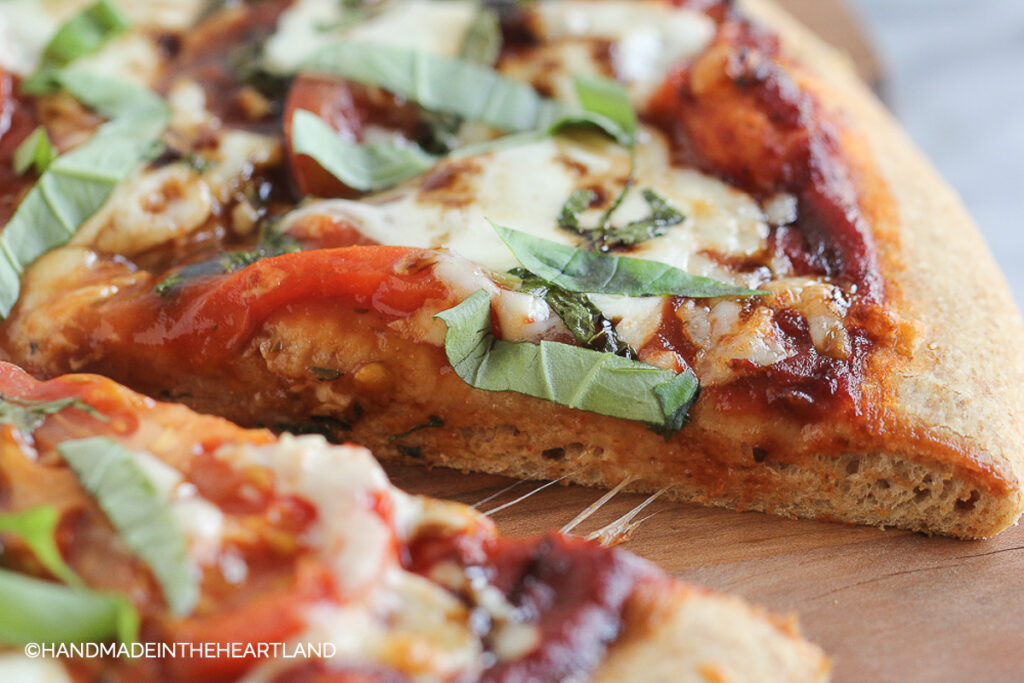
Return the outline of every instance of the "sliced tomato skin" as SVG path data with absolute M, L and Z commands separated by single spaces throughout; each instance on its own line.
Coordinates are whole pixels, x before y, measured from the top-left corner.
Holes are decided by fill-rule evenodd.
M 318 116 L 339 132 L 339 136 L 345 140 L 356 141 L 361 137 L 366 115 L 357 104 L 353 91 L 346 82 L 315 75 L 302 74 L 296 77 L 288 93 L 285 106 L 284 125 L 289 160 L 295 184 L 301 194 L 324 197 L 352 197 L 360 195 L 359 191 L 349 187 L 337 179 L 312 158 L 295 152 L 291 140 L 293 118 L 297 110 L 305 110 Z
M 324 302 L 344 308 L 366 308 L 390 320 L 408 317 L 421 309 L 428 300 L 447 300 L 452 297 L 446 284 L 433 276 L 433 264 L 440 254 L 432 250 L 374 245 L 298 252 L 261 260 L 238 272 L 186 282 L 164 296 L 154 293 L 151 284 L 96 311 L 105 323 L 121 333 L 106 347 L 109 354 L 122 353 L 133 356 L 148 348 L 155 355 L 172 354 L 184 367 L 215 369 L 235 356 L 269 317 L 293 307 Z

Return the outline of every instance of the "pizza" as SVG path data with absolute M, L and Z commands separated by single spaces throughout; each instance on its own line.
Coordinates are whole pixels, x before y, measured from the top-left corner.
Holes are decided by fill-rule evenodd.
M 554 0 L 536 3 L 267 1 L 206 6 L 200 2 L 34 3 L 3 3 L 1 186 L 0 346 L 6 358 L 39 378 L 94 371 L 147 394 L 248 426 L 311 433 L 370 447 L 378 457 L 605 487 L 660 491 L 677 500 L 970 537 L 988 537 L 1014 522 L 1021 512 L 1022 360 L 1008 351 L 1024 330 L 998 270 L 961 206 L 839 58 L 766 3 Z
M 389 681 L 740 680 L 814 681 L 826 679 L 829 665 L 819 650 L 801 639 L 790 622 L 775 620 L 737 601 L 685 585 L 624 551 L 556 533 L 534 538 L 499 537 L 489 518 L 459 504 L 405 494 L 392 486 L 367 450 L 351 445 L 331 445 L 320 435 L 278 437 L 143 397 L 103 377 L 70 374 L 41 384 L 12 365 L 0 363 L 0 389 L 7 402 L 0 416 L 0 530 L 4 540 L 0 578 L 0 637 L 5 643 L 110 640 L 150 646 L 149 655 L 29 658 L 0 652 L 0 677 L 7 681 Z

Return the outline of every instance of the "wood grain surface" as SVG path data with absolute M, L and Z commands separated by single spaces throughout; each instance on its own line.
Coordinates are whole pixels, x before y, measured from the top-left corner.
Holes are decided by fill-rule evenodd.
M 990 541 L 967 542 L 897 531 L 774 517 L 758 513 L 742 513 L 657 500 L 639 516 L 653 513 L 623 546 L 686 581 L 737 594 L 778 614 L 796 613 L 806 636 L 823 647 L 834 661 L 836 682 L 870 681 L 1024 681 L 1024 527 L 1014 527 Z M 528 535 L 563 526 L 602 495 L 602 491 L 578 487 L 551 486 L 492 516 L 502 531 L 511 535 Z M 449 470 L 387 465 L 392 480 L 407 491 L 474 504 L 517 482 L 493 475 L 467 475 Z M 619 494 L 574 532 L 582 536 L 612 521 L 645 500 L 643 495 Z M 485 512 L 539 487 L 539 482 L 522 482 L 478 508 Z

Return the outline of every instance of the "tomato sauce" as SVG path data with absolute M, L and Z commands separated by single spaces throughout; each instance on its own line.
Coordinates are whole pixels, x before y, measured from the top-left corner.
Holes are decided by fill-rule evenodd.
M 624 606 L 639 582 L 654 575 L 654 570 L 644 562 L 619 550 L 597 546 L 592 542 L 552 533 L 542 537 L 525 539 L 501 538 L 485 535 L 424 538 L 410 547 L 406 562 L 412 570 L 426 575 L 437 563 L 446 561 L 483 571 L 489 583 L 500 590 L 508 601 L 540 631 L 539 643 L 523 656 L 507 661 L 498 661 L 482 674 L 481 681 L 558 680 L 584 678 L 598 666 L 607 647 L 621 632 Z

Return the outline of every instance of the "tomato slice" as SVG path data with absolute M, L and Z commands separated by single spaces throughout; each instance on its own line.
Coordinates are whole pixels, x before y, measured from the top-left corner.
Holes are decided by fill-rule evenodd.
M 254 599 L 238 609 L 205 617 L 188 618 L 171 628 L 169 641 L 195 644 L 212 643 L 216 644 L 249 643 L 253 644 L 285 642 L 300 633 L 306 626 L 305 611 L 314 604 L 335 599 L 334 578 L 326 566 L 311 562 L 299 565 L 295 582 L 291 587 Z M 257 657 L 221 657 L 212 658 L 186 658 L 172 660 L 173 680 L 185 681 L 226 679 L 241 675 L 255 664 Z
M 284 127 L 292 173 L 299 191 L 304 195 L 331 197 L 355 197 L 360 193 L 338 180 L 309 156 L 296 154 L 291 143 L 292 121 L 296 110 L 305 110 L 317 115 L 338 131 L 343 140 L 356 141 L 361 137 L 366 115 L 357 104 L 352 87 L 344 81 L 319 76 L 302 74 L 295 78 L 287 96 L 284 120 Z
M 341 248 L 291 253 L 262 260 L 234 274 L 194 282 L 166 299 L 147 289 L 133 300 L 116 302 L 101 315 L 119 330 L 134 330 L 127 335 L 159 347 L 173 346 L 180 350 L 190 366 L 205 363 L 216 363 L 236 352 L 268 317 L 291 306 L 326 301 L 374 310 L 386 318 L 397 319 L 413 315 L 430 299 L 446 300 L 450 297 L 448 286 L 434 277 L 432 265 L 437 257 L 437 252 L 405 247 L 379 246 L 353 246 Z

